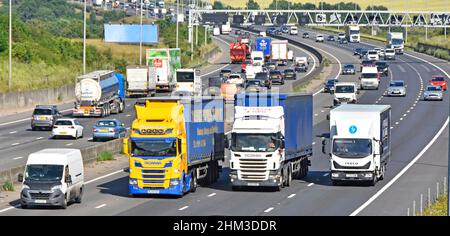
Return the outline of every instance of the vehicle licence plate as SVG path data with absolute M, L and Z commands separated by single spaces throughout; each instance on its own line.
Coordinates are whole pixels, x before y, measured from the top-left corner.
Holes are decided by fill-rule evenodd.
M 259 183 L 247 183 L 248 186 L 259 186 Z
M 150 194 L 159 194 L 160 191 L 158 190 L 148 190 L 147 193 Z
M 106 129 L 100 129 L 100 132 L 108 132 L 110 130 Z
M 42 204 L 44 203 L 48 203 L 47 202 L 46 200 L 36 200 L 33 202 Z
M 351 178 L 356 178 L 357 176 L 357 174 L 346 174 L 346 177 Z
M 46 118 L 44 117 L 40 117 L 39 120 L 46 120 Z
M 59 134 L 63 135 L 67 134 L 67 132 L 60 132 Z

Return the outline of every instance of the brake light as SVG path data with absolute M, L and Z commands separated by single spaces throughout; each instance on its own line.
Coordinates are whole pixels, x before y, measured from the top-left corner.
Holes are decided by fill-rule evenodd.
M 97 129 L 95 128 L 93 128 L 93 132 L 97 132 Z
M 113 128 L 109 128 L 109 132 L 115 132 L 115 129 Z
M 54 129 L 55 127 L 55 129 L 59 127 L 57 126 L 53 126 Z
M 76 128 L 73 126 L 68 127 L 71 129 L 72 129 Z

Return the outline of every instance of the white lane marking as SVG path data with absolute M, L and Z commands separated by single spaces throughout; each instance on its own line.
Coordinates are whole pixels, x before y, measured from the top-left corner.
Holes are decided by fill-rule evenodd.
M 31 116 L 30 118 L 26 118 L 14 121 L 4 123 L 0 124 L 0 127 L 3 126 L 7 125 L 21 122 L 31 120 Z M 73 110 L 71 109 L 73 108 L 69 109 L 61 111 L 61 112 L 65 112 Z
M 367 201 L 357 209 L 349 215 L 351 216 L 355 216 L 361 212 L 363 210 L 376 199 L 394 183 L 413 165 L 419 160 L 426 151 L 430 148 L 445 129 L 447 126 L 449 122 L 449 118 L 448 117 L 444 124 L 438 132 L 433 138 L 417 156 L 406 166 L 390 181 L 381 189 Z
M 208 197 L 212 197 L 216 195 L 216 193 L 212 193 L 208 195 Z
M 13 160 L 18 160 L 24 158 L 22 157 L 17 157 L 13 158 Z
M 182 211 L 188 208 L 190 206 L 186 206 L 182 207 L 179 209 L 177 210 Z
M 395 122 L 396 125 L 400 124 L 398 123 L 400 122 Z
M 420 64 L 421 67 L 425 69 L 425 71 L 429 73 L 430 72 L 432 71 L 428 68 L 428 67 L 423 64 Z
M 72 146 L 73 144 L 74 143 L 70 143 L 66 144 L 66 146 Z
M 127 104 L 127 107 L 130 107 L 130 104 Z
M 19 208 L 21 205 L 22 204 L 17 204 L 17 205 L 10 207 L 0 210 L 0 213 L 2 213 L 15 208 Z
M 37 137 L 36 140 L 44 139 L 43 138 L 43 137 Z
M 391 126 L 390 129 L 393 129 L 395 127 Z
M 126 117 L 131 117 L 131 114 L 127 114 Z
M 89 181 L 85 182 L 86 185 L 99 180 L 103 179 L 116 174 L 123 172 L 123 170 L 119 170 L 114 172 L 104 175 L 105 176 L 102 176 L 98 177 L 94 179 L 90 180 Z
M 296 197 L 296 194 L 292 194 L 287 197 L 289 199 L 294 197 L 295 195 Z
M 402 121 L 403 119 L 403 117 L 402 117 L 398 120 Z
M 318 116 L 318 114 L 314 114 L 314 116 Z
M 323 175 L 324 177 L 329 175 L 329 173 L 326 173 Z
M 105 204 L 101 204 L 101 205 L 94 207 L 97 209 L 99 209 L 107 205 Z
M 407 71 L 399 64 L 397 65 L 401 72 L 404 73 Z
M 312 145 L 315 145 L 316 143 L 317 142 L 312 142 Z
M 275 208 L 271 207 L 267 209 L 263 212 L 267 213 L 273 210 Z
M 309 187 L 315 184 L 313 183 L 311 183 L 307 185 Z
M 408 114 L 404 114 L 403 117 L 406 117 L 407 115 Z
M 14 143 L 10 145 L 15 146 L 16 146 L 20 144 L 21 143 Z
M 225 135 L 229 135 L 232 131 L 231 130 L 227 132 L 226 131 Z
M 13 131 L 9 132 L 9 134 L 14 134 L 18 132 L 16 131 Z
M 323 110 L 321 110 L 321 113 L 326 112 Z

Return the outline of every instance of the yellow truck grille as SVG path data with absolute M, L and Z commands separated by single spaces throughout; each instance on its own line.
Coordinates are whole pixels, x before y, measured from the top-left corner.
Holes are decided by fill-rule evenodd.
M 164 169 L 141 169 L 141 176 L 140 187 L 145 188 L 153 188 L 151 189 L 158 188 L 168 188 L 170 179 L 166 177 L 166 170 Z

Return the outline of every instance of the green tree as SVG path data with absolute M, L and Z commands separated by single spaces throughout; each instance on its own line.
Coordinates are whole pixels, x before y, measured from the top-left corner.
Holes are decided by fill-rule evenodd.
M 219 10 L 224 9 L 225 9 L 225 8 L 222 2 L 218 1 L 214 1 L 213 5 L 213 9 Z
M 249 0 L 246 4 L 247 9 L 252 10 L 259 10 L 260 8 L 259 4 L 254 0 Z

